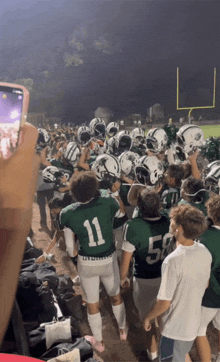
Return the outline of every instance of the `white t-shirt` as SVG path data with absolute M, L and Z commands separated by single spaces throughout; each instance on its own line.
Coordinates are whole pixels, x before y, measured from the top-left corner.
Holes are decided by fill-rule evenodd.
M 210 276 L 212 257 L 209 251 L 201 244 L 194 242 L 193 246 L 184 246 L 180 245 L 169 255 L 165 258 L 162 267 L 162 279 L 157 299 L 171 301 L 171 305 L 167 312 L 165 312 L 162 318 L 163 322 L 162 335 L 169 338 L 186 341 L 191 341 L 196 338 L 198 329 L 200 324 L 202 298 L 208 283 Z

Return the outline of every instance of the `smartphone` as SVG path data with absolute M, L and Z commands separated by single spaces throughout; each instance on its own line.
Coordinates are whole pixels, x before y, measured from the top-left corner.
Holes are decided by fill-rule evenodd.
M 7 159 L 11 156 L 18 146 L 21 127 L 22 127 L 27 119 L 27 115 L 29 103 L 29 93 L 27 89 L 23 86 L 16 84 L 6 83 L 0 82 L 0 158 Z

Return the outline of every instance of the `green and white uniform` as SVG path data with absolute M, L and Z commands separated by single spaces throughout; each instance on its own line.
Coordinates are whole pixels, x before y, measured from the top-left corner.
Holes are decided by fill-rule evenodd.
M 207 211 L 205 205 L 205 204 L 208 199 L 208 196 L 206 200 L 205 198 L 205 201 L 198 202 L 192 203 L 194 202 L 189 202 L 183 199 L 181 199 L 178 203 L 178 205 L 184 204 L 193 206 L 194 207 L 195 207 L 204 213 L 205 216 L 207 216 Z
M 139 312 L 140 319 L 142 320 L 155 301 L 159 289 L 161 276 L 161 267 L 163 260 L 173 249 L 173 237 L 169 232 L 169 219 L 165 216 L 160 216 L 156 218 L 152 218 L 144 219 L 138 216 L 130 221 L 127 221 L 124 228 L 124 242 L 122 246 L 123 251 L 133 252 L 134 262 L 134 282 L 133 295 L 136 306 Z
M 82 287 L 84 290 L 86 297 L 88 303 L 95 303 L 99 301 L 99 290 L 100 278 L 103 283 L 107 292 L 110 296 L 114 296 L 118 294 L 120 290 L 120 277 L 119 272 L 113 239 L 113 221 L 115 216 L 120 213 L 118 201 L 113 197 L 98 197 L 93 199 L 87 203 L 75 203 L 68 206 L 61 211 L 60 216 L 60 222 L 61 228 L 65 226 L 69 228 L 76 234 L 79 241 L 78 270 Z
M 93 199 L 89 202 L 84 204 L 78 202 L 70 205 L 63 209 L 60 214 L 60 224 L 69 228 L 77 235 L 80 245 L 79 255 L 86 257 L 99 257 L 97 258 L 107 257 L 113 253 L 115 249 L 113 242 L 113 234 L 112 230 L 113 226 L 113 221 L 119 209 L 119 204 L 115 198 L 106 196 L 108 197 L 98 197 Z
M 176 205 L 180 199 L 180 190 L 179 188 L 169 187 L 169 186 L 165 184 L 162 189 L 160 195 L 163 207 L 163 209 L 168 211 L 169 212 L 171 208 L 172 207 Z

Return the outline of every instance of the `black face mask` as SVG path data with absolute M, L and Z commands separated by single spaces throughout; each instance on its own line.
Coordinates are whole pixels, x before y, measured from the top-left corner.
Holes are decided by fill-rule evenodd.
M 150 181 L 150 175 L 148 170 L 141 166 L 136 168 L 136 175 L 137 179 L 141 184 L 145 185 L 149 185 L 151 184 Z

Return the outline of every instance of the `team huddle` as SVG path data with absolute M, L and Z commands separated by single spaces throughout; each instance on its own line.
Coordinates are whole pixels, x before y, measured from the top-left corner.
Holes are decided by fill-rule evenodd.
M 37 187 L 37 202 L 39 206 L 41 229 L 48 229 L 52 238 L 50 245 L 37 262 L 41 262 L 49 258 L 50 252 L 63 234 L 67 251 L 77 269 L 81 285 L 86 296 L 88 320 L 93 336 L 90 341 L 95 349 L 102 353 L 105 349 L 102 333 L 102 321 L 99 308 L 100 280 L 110 298 L 114 315 L 118 324 L 120 340 L 126 340 L 129 329 L 121 290 L 132 286 L 134 302 L 150 343 L 146 348 L 149 360 L 155 360 L 159 355 L 160 361 L 190 361 L 189 353 L 195 339 L 201 362 L 211 362 L 211 354 L 206 332 L 208 324 L 212 321 L 220 336 L 220 198 L 219 194 L 220 176 L 220 163 L 218 139 L 212 138 L 205 140 L 202 128 L 188 123 L 179 129 L 172 123 L 162 128 L 152 128 L 146 133 L 140 128 L 136 128 L 131 131 L 121 130 L 116 122 L 110 122 L 107 126 L 102 118 L 94 118 L 89 125 L 73 130 L 66 127 L 61 131 L 39 129 L 39 135 L 37 151 L 41 158 L 41 166 Z M 46 198 L 50 209 L 51 230 L 47 227 Z M 161 336 L 158 344 L 157 331 L 159 327 Z M 220 361 L 220 342 L 219 353 L 216 361 Z

